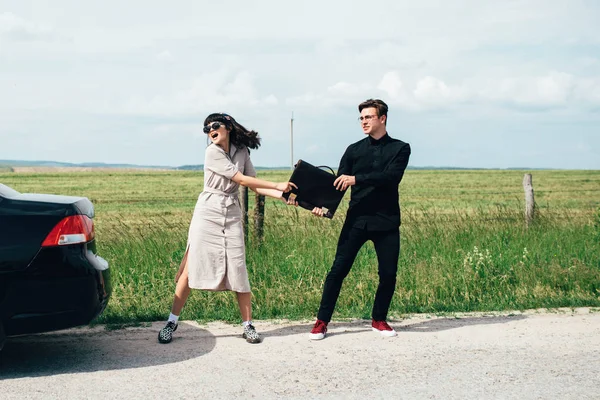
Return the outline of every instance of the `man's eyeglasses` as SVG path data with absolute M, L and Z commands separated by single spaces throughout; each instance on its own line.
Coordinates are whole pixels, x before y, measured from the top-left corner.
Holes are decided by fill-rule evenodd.
M 217 130 L 218 129 L 222 126 L 224 126 L 224 124 L 219 122 L 214 122 L 211 124 L 207 124 L 209 125 L 204 126 L 203 131 L 207 134 L 213 130 Z
M 364 115 L 366 116 L 361 116 L 357 119 L 361 122 L 366 121 L 370 121 L 371 119 L 375 119 L 379 117 L 376 115 Z

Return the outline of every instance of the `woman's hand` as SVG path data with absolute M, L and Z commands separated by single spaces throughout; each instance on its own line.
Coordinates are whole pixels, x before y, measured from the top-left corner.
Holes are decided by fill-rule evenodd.
M 293 189 L 291 188 L 296 188 L 297 190 L 297 186 L 294 183 L 290 182 L 281 182 L 276 184 L 276 189 L 281 191 L 284 193 L 290 192 Z
M 282 197 L 282 200 L 288 205 L 298 206 L 298 202 L 296 201 L 295 196 L 291 195 L 290 195 L 286 201 L 286 199 Z
M 319 207 L 314 207 L 312 211 L 312 214 L 319 217 L 323 217 L 324 213 L 323 214 L 323 209 Z

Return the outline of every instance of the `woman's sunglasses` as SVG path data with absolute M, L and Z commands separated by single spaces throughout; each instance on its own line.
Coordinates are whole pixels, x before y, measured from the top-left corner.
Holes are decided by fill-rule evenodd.
M 222 126 L 226 126 L 222 123 L 218 122 L 214 122 L 211 124 L 207 124 L 209 125 L 204 126 L 203 131 L 207 134 L 213 130 L 217 130 L 218 129 Z

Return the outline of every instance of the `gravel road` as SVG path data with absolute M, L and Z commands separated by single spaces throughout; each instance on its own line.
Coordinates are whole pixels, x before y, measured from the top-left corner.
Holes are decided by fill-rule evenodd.
M 310 341 L 307 335 L 313 321 L 255 321 L 255 325 L 265 338 L 260 345 L 247 344 L 241 337 L 241 327 L 220 323 L 200 324 L 183 321 L 170 345 L 157 344 L 156 336 L 163 323 L 158 321 L 146 327 L 106 330 L 102 325 L 10 339 L 0 354 L 0 391 L 2 399 L 115 399 L 276 398 L 295 399 L 318 398 L 353 399 L 600 399 L 600 309 L 582 309 L 538 310 L 505 314 L 465 314 L 442 317 L 415 315 L 390 323 L 399 332 L 396 338 L 385 338 L 371 331 L 369 321 L 335 321 L 330 324 L 330 334 L 322 341 Z

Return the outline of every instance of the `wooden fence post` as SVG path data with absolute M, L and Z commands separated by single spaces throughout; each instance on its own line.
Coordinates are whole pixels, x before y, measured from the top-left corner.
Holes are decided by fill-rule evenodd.
M 247 242 L 248 234 L 248 187 L 240 185 L 240 202 L 242 213 L 242 218 L 245 242 Z
M 256 201 L 255 214 L 255 222 L 254 220 L 255 227 L 255 231 L 256 237 L 259 243 L 262 242 L 264 230 L 264 216 L 265 200 L 265 196 L 257 194 L 255 196 Z
M 532 174 L 525 174 L 523 181 L 523 185 L 525 193 L 525 215 L 526 225 L 529 226 L 533 222 L 535 210 L 534 192 L 533 188 L 532 179 Z

